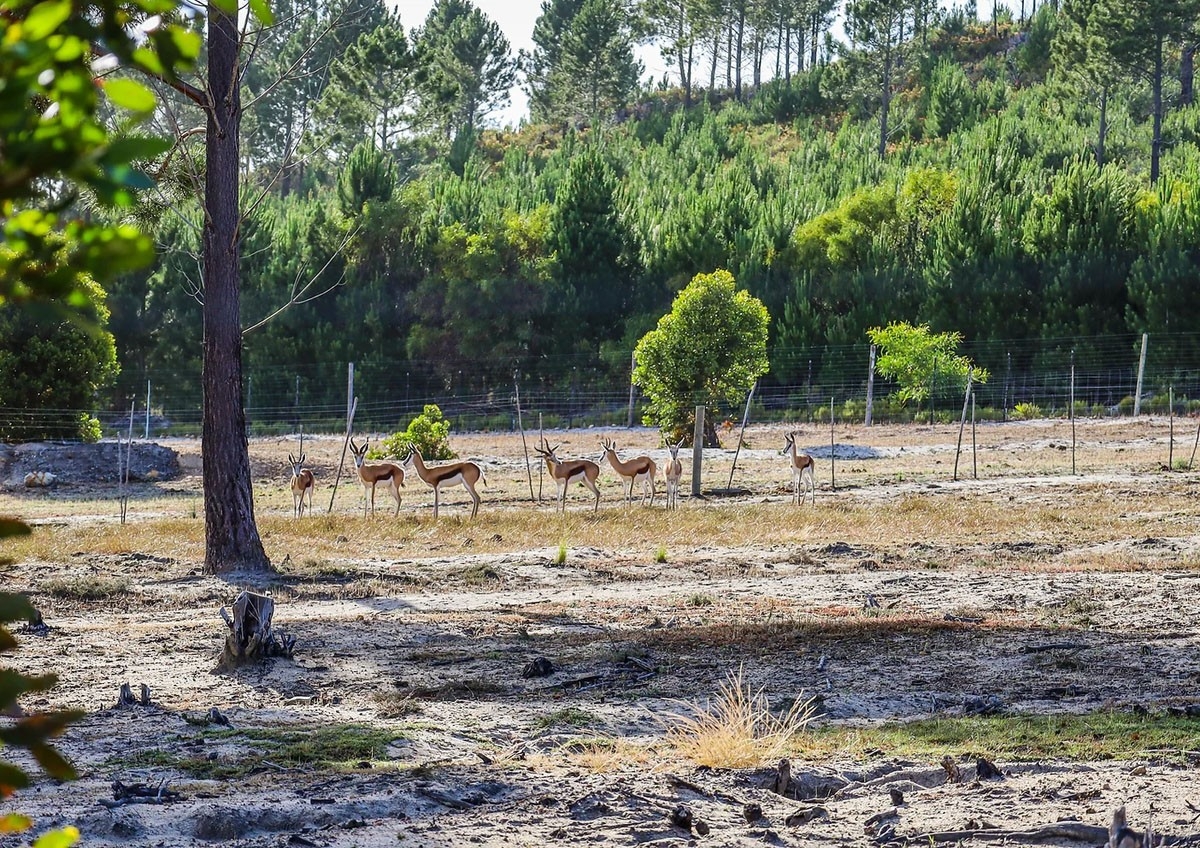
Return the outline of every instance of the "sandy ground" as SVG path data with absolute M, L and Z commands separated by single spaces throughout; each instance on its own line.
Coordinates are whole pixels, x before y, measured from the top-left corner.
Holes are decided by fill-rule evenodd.
M 973 762 L 989 752 L 947 748 L 965 775 L 953 784 L 937 761 L 905 762 L 883 751 L 816 761 L 795 756 L 787 798 L 770 789 L 776 769 L 710 770 L 664 754 L 669 716 L 705 702 L 738 670 L 775 705 L 815 695 L 827 722 L 854 724 L 961 715 L 983 704 L 1005 713 L 1048 715 L 1116 709 L 1180 710 L 1200 702 L 1200 541 L 1199 472 L 1165 470 L 1191 452 L 1194 422 L 1177 423 L 1173 450 L 1166 420 L 1080 422 L 1075 433 L 1077 474 L 1071 475 L 1071 428 L 1065 421 L 980 426 L 975 480 L 969 452 L 952 480 L 958 427 L 807 428 L 798 440 L 818 461 L 816 506 L 791 508 L 780 427 L 750 428 L 728 497 L 684 500 L 683 510 L 741 504 L 752 521 L 816 521 L 802 545 L 762 542 L 720 527 L 656 561 L 653 544 L 577 547 L 559 564 L 552 533 L 542 547 L 474 552 L 467 521 L 458 547 L 413 545 L 334 563 L 299 579 L 276 582 L 277 624 L 298 639 L 295 658 L 229 675 L 212 674 L 224 628 L 214 610 L 231 602 L 237 582 L 202 575 L 198 564 L 149 551 L 79 552 L 62 562 L 18 562 L 3 571 L 6 589 L 31 591 L 50 630 L 24 634 L 11 663 L 24 672 L 56 671 L 63 681 L 52 692 L 23 701 L 27 709 L 74 707 L 87 712 L 61 742 L 82 778 L 60 786 L 41 778 L 12 804 L 47 827 L 75 822 L 89 845 L 731 845 L 956 844 L 971 832 L 1006 829 L 1044 846 L 1102 844 L 1045 828 L 1065 818 L 1106 827 L 1114 809 L 1126 804 L 1131 822 L 1180 839 L 1200 830 L 1200 753 L 1121 761 L 998 762 L 1002 777 L 975 780 Z M 363 725 L 395 733 L 385 758 L 334 771 L 272 763 L 242 780 L 199 780 L 162 756 L 234 761 L 246 739 L 200 719 L 214 706 L 236 731 Z M 1024 503 L 1054 511 L 1084 491 L 1100 495 L 1094 520 L 1018 534 L 932 532 L 899 539 L 887 529 L 890 515 L 960 502 L 986 511 Z M 520 438 L 508 433 L 456 436 L 459 454 L 479 460 L 488 474 L 484 511 L 539 509 L 551 522 L 553 505 L 531 506 Z M 46 527 L 112 522 L 111 499 L 62 491 L 0 496 L 0 512 L 20 514 Z M 184 478 L 144 487 L 131 520 L 191 514 L 199 501 L 199 444 L 167 439 L 181 454 Z M 295 442 L 270 438 L 251 443 L 259 515 L 288 515 L 285 460 Z M 550 433 L 564 455 L 597 457 L 601 434 L 665 459 L 650 430 Z M 46 594 L 47 574 L 128 579 L 131 591 L 103 601 Z M 183 797 L 173 804 L 103 808 L 113 781 L 167 785 Z M 322 512 L 343 445 L 338 438 L 307 441 Z M 823 535 L 818 517 L 866 505 L 878 512 L 880 525 L 852 535 Z M 705 491 L 727 487 L 733 451 L 709 451 L 702 481 Z M 154 705 L 112 708 L 121 682 L 149 685 Z M 409 482 L 400 520 L 427 520 L 431 498 Z M 346 475 L 336 503 L 339 513 L 359 510 L 362 492 Z M 688 832 L 670 822 L 679 803 L 705 823 Z M 442 503 L 450 520 L 459 521 L 468 504 L 460 488 Z M 521 670 L 540 656 L 558 669 L 548 677 L 524 678 Z M 616 479 L 606 472 L 603 510 L 621 510 Z M 572 513 L 591 509 L 580 488 L 567 501 Z M 747 804 L 759 804 L 763 816 L 747 822 Z M 578 755 L 610 748 L 611 758 Z M 964 844 L 998 844 L 984 835 Z

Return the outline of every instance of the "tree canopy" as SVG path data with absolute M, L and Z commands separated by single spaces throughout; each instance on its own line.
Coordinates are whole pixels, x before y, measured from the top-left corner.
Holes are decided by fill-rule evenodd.
M 694 406 L 706 405 L 714 416 L 720 416 L 736 405 L 768 369 L 767 344 L 769 317 L 764 305 L 746 291 L 737 289 L 733 275 L 721 269 L 712 273 L 697 275 L 676 297 L 669 312 L 638 342 L 633 380 L 648 395 L 645 422 L 660 428 L 671 441 L 687 434 L 687 423 L 694 420 Z

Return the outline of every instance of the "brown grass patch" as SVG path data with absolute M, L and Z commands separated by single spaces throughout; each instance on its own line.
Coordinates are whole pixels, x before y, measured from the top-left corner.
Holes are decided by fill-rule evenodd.
M 705 707 L 687 705 L 689 711 L 668 716 L 666 720 L 668 741 L 679 753 L 701 766 L 720 768 L 752 768 L 775 761 L 792 747 L 794 738 L 800 734 L 812 719 L 815 712 L 812 700 L 796 700 L 786 712 L 778 716 L 771 712 L 763 690 L 752 692 L 740 670 L 722 682 L 714 699 Z

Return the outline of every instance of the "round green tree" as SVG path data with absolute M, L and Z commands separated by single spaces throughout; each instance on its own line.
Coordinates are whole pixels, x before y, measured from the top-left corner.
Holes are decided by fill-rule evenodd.
M 694 408 L 701 404 L 708 408 L 705 445 L 717 445 L 713 420 L 731 411 L 741 401 L 757 379 L 768 371 L 767 347 L 769 316 L 765 306 L 747 292 L 737 290 L 733 274 L 721 269 L 709 274 L 698 275 L 676 296 L 671 310 L 637 344 L 633 379 L 649 398 L 644 418 L 645 423 L 660 427 L 671 439 L 686 438 L 694 429 Z
M 80 439 L 93 442 L 100 437 L 99 424 L 92 415 L 97 390 L 111 382 L 118 372 L 114 338 L 106 328 L 109 315 L 104 291 L 89 276 L 79 275 L 73 286 L 86 297 L 86 303 L 74 312 L 49 304 L 23 307 L 11 302 L 0 306 L 0 411 L 0 441 L 14 442 L 47 439 Z

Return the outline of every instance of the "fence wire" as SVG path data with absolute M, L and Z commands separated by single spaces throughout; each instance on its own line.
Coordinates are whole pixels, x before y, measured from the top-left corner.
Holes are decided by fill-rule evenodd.
M 354 395 L 360 398 L 354 426 L 360 431 L 387 432 L 401 429 L 428 404 L 437 404 L 458 430 L 516 430 L 516 394 L 519 389 L 526 427 L 570 427 L 592 425 L 615 426 L 642 422 L 646 401 L 635 389 L 630 410 L 630 350 L 599 357 L 575 356 L 499 362 L 488 360 L 436 361 L 378 357 L 354 363 Z M 974 386 L 979 417 L 997 419 L 1066 415 L 1074 370 L 1075 415 L 1112 416 L 1133 414 L 1142 337 L 1131 335 L 963 343 L 959 351 L 988 372 L 987 381 Z M 751 412 L 751 420 L 812 421 L 834 417 L 845 422 L 864 419 L 869 365 L 868 343 L 774 349 L 771 372 L 760 381 Z M 98 415 L 107 434 L 128 428 L 131 403 L 135 408 L 134 433 L 142 436 L 146 428 L 146 390 L 149 383 L 150 434 L 197 434 L 201 424 L 201 382 L 195 370 L 149 369 L 137 374 L 125 373 L 117 391 L 91 409 L 23 409 L 0 406 L 0 432 L 27 424 L 65 437 L 76 431 L 80 415 Z M 328 361 L 246 368 L 243 389 L 249 432 L 343 432 L 349 400 L 347 363 Z M 1200 408 L 1200 338 L 1199 334 L 1159 334 L 1149 338 L 1140 407 L 1143 412 L 1166 412 L 1167 393 L 1172 389 L 1177 414 Z M 879 423 L 956 419 L 963 403 L 963 386 L 936 381 L 929 400 L 901 406 L 892 399 L 898 385 L 876 374 L 872 420 Z M 740 416 L 737 402 L 717 414 Z

